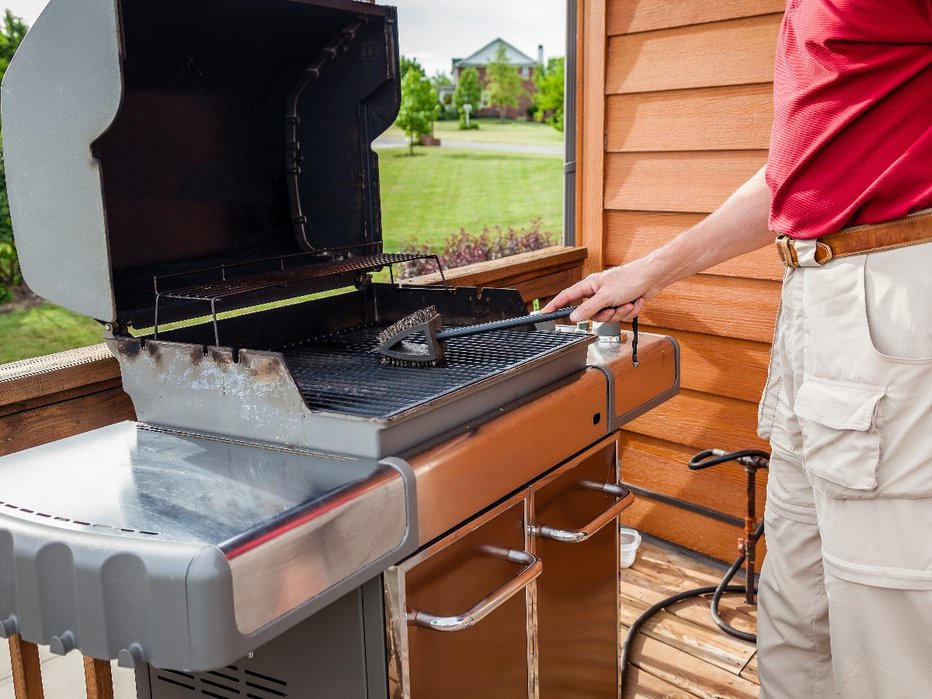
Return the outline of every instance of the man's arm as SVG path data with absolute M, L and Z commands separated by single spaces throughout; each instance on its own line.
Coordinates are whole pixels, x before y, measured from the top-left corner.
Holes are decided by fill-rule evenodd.
M 709 216 L 668 243 L 643 258 L 592 275 L 559 293 L 542 311 L 548 311 L 574 304 L 586 299 L 569 318 L 574 321 L 592 318 L 598 321 L 629 320 L 638 314 L 645 301 L 657 295 L 667 285 L 734 257 L 754 250 L 772 242 L 775 236 L 768 230 L 770 194 L 762 168 L 729 197 L 725 203 Z

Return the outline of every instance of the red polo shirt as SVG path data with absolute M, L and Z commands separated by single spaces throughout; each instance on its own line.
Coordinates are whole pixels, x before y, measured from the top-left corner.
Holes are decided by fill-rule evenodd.
M 803 239 L 834 233 L 847 226 L 891 220 L 932 206 L 932 2 L 928 0 L 788 0 L 777 49 L 774 83 L 775 112 L 766 178 L 773 195 L 770 219 L 771 230 Z

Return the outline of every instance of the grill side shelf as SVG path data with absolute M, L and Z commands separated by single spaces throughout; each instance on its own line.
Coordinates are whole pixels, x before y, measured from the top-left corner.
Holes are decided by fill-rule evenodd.
M 126 667 L 142 662 L 183 670 L 207 670 L 222 666 L 278 635 L 410 554 L 418 546 L 415 481 L 409 467 L 395 458 L 381 462 L 274 448 L 156 430 L 137 423 L 125 422 L 0 459 L 0 483 L 7 496 L 46 512 L 110 524 L 104 528 L 33 516 L 29 511 L 0 507 L 0 637 L 15 634 L 63 654 L 76 649 L 86 656 L 118 660 Z M 117 534 L 130 528 L 163 530 L 163 535 Z M 84 489 L 73 487 L 75 471 L 86 472 Z

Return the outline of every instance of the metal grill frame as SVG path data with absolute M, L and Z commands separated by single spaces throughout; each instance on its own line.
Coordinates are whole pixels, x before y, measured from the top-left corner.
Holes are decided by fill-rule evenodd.
M 444 288 L 449 289 L 439 257 L 433 254 L 411 253 L 383 253 L 381 242 L 249 260 L 227 265 L 218 265 L 179 273 L 153 276 L 153 286 L 155 297 L 153 338 L 158 340 L 160 303 L 163 298 L 184 301 L 209 302 L 215 345 L 220 346 L 217 303 L 225 299 L 240 296 L 246 296 L 277 287 L 284 289 L 292 285 L 311 280 L 329 278 L 338 279 L 348 273 L 362 274 L 388 267 L 392 284 L 394 284 L 394 264 L 421 259 L 433 259 L 436 265 Z M 229 277 L 229 271 L 244 268 L 252 268 L 271 263 L 278 266 L 266 272 Z M 219 279 L 191 284 L 192 278 L 218 274 Z M 181 285 L 168 290 L 161 288 L 168 280 L 181 281 Z M 290 261 L 302 261 L 312 257 L 307 265 L 287 266 Z M 279 298 L 286 299 L 289 295 L 285 291 Z M 333 259 L 319 261 L 322 256 Z

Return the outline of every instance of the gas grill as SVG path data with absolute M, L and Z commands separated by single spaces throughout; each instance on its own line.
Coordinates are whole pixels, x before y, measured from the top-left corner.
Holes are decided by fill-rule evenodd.
M 239 696 L 238 683 L 252 696 L 307 696 L 311 685 L 324 696 L 378 696 L 386 693 L 385 613 L 380 573 L 678 391 L 678 353 L 670 338 L 645 336 L 636 377 L 627 347 L 584 331 L 502 330 L 452 341 L 440 367 L 387 366 L 374 351 L 378 332 L 412 312 L 434 305 L 447 325 L 470 325 L 527 313 L 516 290 L 395 285 L 391 266 L 415 256 L 382 251 L 377 158 L 370 143 L 393 122 L 400 101 L 394 8 L 340 0 L 52 0 L 22 44 L 3 84 L 4 145 L 11 210 L 25 278 L 36 293 L 100 321 L 139 418 L 0 459 L 0 633 L 136 667 L 140 697 Z M 580 405 L 519 464 L 508 461 L 514 428 L 527 435 L 543 412 L 551 420 L 571 405 Z M 485 485 L 451 500 L 440 491 L 480 476 Z M 609 483 L 599 494 L 617 509 L 623 493 Z M 385 269 L 390 281 L 373 281 Z

